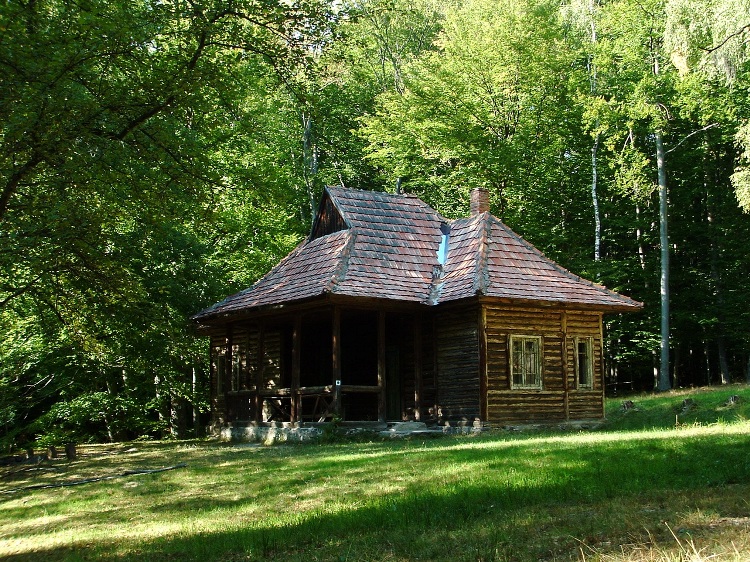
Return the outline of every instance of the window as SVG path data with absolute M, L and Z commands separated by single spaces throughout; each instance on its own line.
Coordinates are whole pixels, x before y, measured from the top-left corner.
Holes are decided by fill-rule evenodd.
M 593 365 L 592 338 L 575 338 L 576 352 L 576 360 L 577 382 L 579 388 L 593 388 Z
M 542 367 L 540 350 L 541 348 L 541 337 L 535 336 L 510 336 L 511 359 L 510 363 L 512 388 L 523 388 L 542 389 Z
M 236 391 L 246 388 L 246 378 L 245 374 L 246 370 L 247 338 L 243 337 L 232 345 L 232 357 L 231 390 Z
M 222 394 L 224 390 L 224 382 L 226 375 L 226 357 L 222 348 L 218 348 L 220 352 L 217 354 L 216 369 L 216 376 L 217 394 Z

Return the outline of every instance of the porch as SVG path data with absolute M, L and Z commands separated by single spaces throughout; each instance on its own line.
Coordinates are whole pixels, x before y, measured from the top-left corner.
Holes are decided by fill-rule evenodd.
M 334 420 L 364 422 L 378 422 L 428 419 L 435 400 L 435 390 L 430 339 L 431 324 L 422 317 L 421 311 L 406 311 L 381 308 L 352 308 L 336 304 L 279 316 L 261 317 L 227 325 L 223 333 L 212 336 L 212 380 L 215 421 L 222 425 L 319 423 Z

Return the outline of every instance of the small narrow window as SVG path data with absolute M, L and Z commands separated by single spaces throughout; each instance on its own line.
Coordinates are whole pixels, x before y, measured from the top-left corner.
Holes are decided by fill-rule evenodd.
M 242 390 L 247 388 L 247 352 L 248 344 L 247 337 L 235 338 L 235 342 L 232 346 L 232 355 L 231 390 L 234 391 Z
M 226 375 L 226 357 L 220 347 L 220 351 L 217 357 L 216 366 L 216 378 L 217 394 L 220 395 L 223 393 L 224 387 L 224 382 Z
M 510 341 L 511 358 L 510 364 L 512 388 L 542 389 L 542 384 L 541 337 L 535 336 L 511 336 Z
M 593 365 L 592 338 L 576 338 L 576 358 L 577 380 L 579 388 L 593 388 Z
M 439 265 L 444 265 L 447 258 L 448 251 L 449 245 L 449 239 L 450 229 L 449 225 L 445 223 L 441 225 L 441 240 L 437 255 Z

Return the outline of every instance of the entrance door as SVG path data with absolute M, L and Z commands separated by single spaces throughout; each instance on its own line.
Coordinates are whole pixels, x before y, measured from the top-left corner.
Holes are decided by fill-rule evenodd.
M 399 347 L 395 345 L 390 345 L 386 347 L 386 419 L 389 421 L 400 421 L 402 418 L 402 384 L 400 366 Z

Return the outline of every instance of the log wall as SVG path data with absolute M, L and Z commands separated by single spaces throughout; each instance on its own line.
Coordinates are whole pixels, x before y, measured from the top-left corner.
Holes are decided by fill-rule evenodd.
M 569 419 L 595 419 L 604 417 L 603 353 L 602 346 L 601 315 L 593 312 L 568 312 L 566 316 L 567 324 L 567 358 L 568 362 L 569 414 Z M 591 338 L 592 344 L 593 375 L 591 388 L 580 388 L 578 384 L 575 357 L 576 338 Z
M 511 423 L 599 418 L 603 417 L 601 314 L 596 312 L 514 306 L 485 303 L 483 318 L 486 342 L 487 420 L 491 423 Z M 513 389 L 510 380 L 509 344 L 511 335 L 524 336 L 540 336 L 542 340 L 542 389 Z M 576 338 L 591 338 L 593 359 L 593 385 L 589 388 L 578 388 L 576 365 Z
M 472 420 L 481 416 L 480 405 L 479 359 L 478 314 L 478 307 L 463 307 L 446 310 L 435 315 L 433 325 L 435 346 L 437 394 L 437 403 L 439 407 L 439 417 L 448 420 Z

